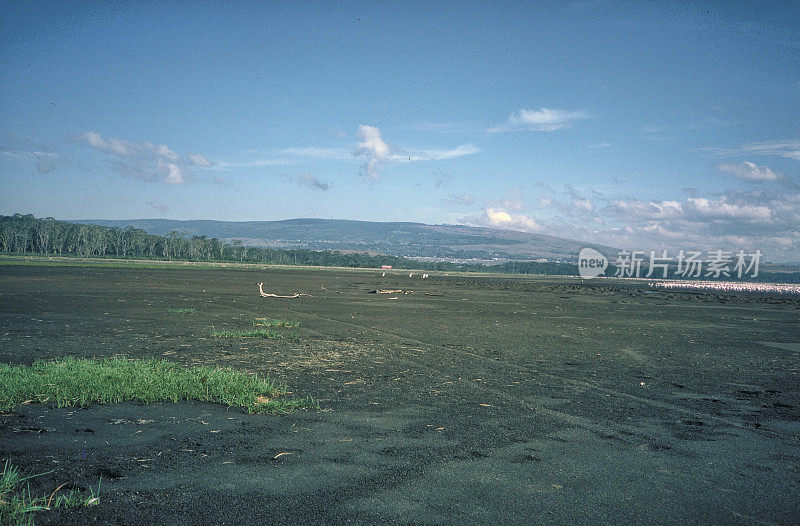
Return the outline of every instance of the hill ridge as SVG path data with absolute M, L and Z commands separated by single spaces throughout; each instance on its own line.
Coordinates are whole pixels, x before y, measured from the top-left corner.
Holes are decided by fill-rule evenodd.
M 380 222 L 344 219 L 295 218 L 275 221 L 244 221 L 145 219 L 113 220 L 93 219 L 77 220 L 73 222 L 121 228 L 130 226 L 144 230 L 150 234 L 165 236 L 174 230 L 192 236 L 214 237 L 227 242 L 238 240 L 249 246 L 276 248 L 299 248 L 317 250 L 342 250 L 380 253 L 403 257 L 434 258 L 445 260 L 529 260 L 574 261 L 582 247 L 592 247 L 611 257 L 616 255 L 617 249 L 596 243 L 573 240 L 554 236 L 487 227 L 462 225 L 433 225 L 417 222 Z

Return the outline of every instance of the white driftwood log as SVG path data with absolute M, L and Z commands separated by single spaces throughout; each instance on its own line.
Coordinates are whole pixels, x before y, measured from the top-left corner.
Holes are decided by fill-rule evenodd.
M 301 296 L 310 296 L 310 294 L 296 293 L 292 295 L 280 295 L 269 293 L 265 293 L 262 287 L 264 282 L 258 283 L 259 291 L 261 297 L 266 297 L 283 298 L 290 299 L 297 298 Z

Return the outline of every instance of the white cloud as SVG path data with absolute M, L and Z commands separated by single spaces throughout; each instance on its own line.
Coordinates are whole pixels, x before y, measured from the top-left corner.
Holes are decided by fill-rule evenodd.
M 775 155 L 800 161 L 800 141 L 794 140 L 786 140 L 782 141 L 764 142 L 747 144 L 741 147 L 742 152 L 749 152 Z
M 575 221 L 596 220 L 593 216 L 597 208 L 593 200 L 583 195 L 578 189 L 568 183 L 564 185 L 564 191 L 569 197 L 568 201 L 556 198 L 552 195 L 545 195 L 539 196 L 537 200 L 540 208 L 555 210 L 563 216 L 571 218 Z M 595 199 L 604 199 L 602 193 L 592 188 L 586 188 L 593 195 Z M 540 187 L 552 194 L 556 194 L 556 190 L 545 184 L 541 184 Z
M 583 197 L 573 196 L 572 201 L 573 205 L 579 209 L 589 212 L 594 211 L 595 207 L 593 203 L 587 198 Z
M 280 150 L 277 152 L 280 154 L 285 155 L 305 157 L 327 160 L 348 160 L 352 158 L 352 153 L 346 149 L 338 148 L 303 147 L 302 147 L 297 147 Z
M 72 164 L 71 158 L 58 152 L 55 146 L 47 144 L 42 144 L 27 138 L 21 138 L 11 134 L 6 134 L 0 138 L 0 155 L 8 156 L 33 161 L 35 157 L 37 173 L 46 174 L 51 172 L 60 166 L 65 165 Z
M 537 110 L 520 109 L 519 112 L 512 114 L 504 124 L 486 130 L 490 132 L 500 132 L 518 130 L 526 130 L 550 132 L 571 127 L 573 120 L 589 118 L 589 115 L 581 111 L 567 111 L 558 109 L 544 108 Z
M 360 125 L 358 131 L 358 137 L 359 141 L 355 151 L 355 156 L 365 156 L 367 160 L 364 166 L 367 175 L 375 179 L 380 177 L 380 168 L 390 157 L 391 150 L 388 144 L 384 142 L 381 137 L 380 130 L 376 127 L 365 125 Z
M 714 147 L 702 148 L 701 150 L 710 151 L 720 155 L 748 156 L 759 155 L 776 156 L 800 161 L 800 140 L 783 140 L 781 141 L 774 141 L 751 143 L 734 148 L 724 148 Z
M 277 156 L 286 156 L 283 158 L 279 157 L 256 159 L 248 161 L 241 161 L 221 162 L 214 165 L 223 171 L 232 168 L 249 168 L 271 166 L 291 166 L 300 164 L 302 160 L 298 158 L 305 158 L 321 160 L 333 160 L 350 161 L 353 157 L 353 152 L 346 149 L 340 148 L 300 147 L 294 147 L 274 151 Z
M 715 200 L 711 200 L 706 198 L 688 198 L 687 212 L 693 212 L 700 215 L 718 218 L 731 218 L 746 219 L 755 221 L 768 220 L 771 218 L 771 209 L 767 206 L 759 206 L 747 204 L 734 204 L 727 202 L 725 196 Z
M 617 216 L 633 218 L 637 220 L 651 221 L 660 220 L 680 217 L 683 212 L 683 206 L 680 202 L 674 201 L 661 201 L 661 202 L 633 200 L 614 200 L 609 205 L 607 211 Z
M 215 165 L 219 170 L 226 170 L 232 168 L 248 168 L 270 166 L 291 166 L 299 164 L 296 160 L 281 159 L 257 159 L 252 161 L 230 162 L 220 162 Z
M 473 154 L 480 152 L 480 148 L 470 144 L 457 146 L 456 148 L 448 150 L 435 149 L 417 150 L 405 150 L 404 152 L 395 154 L 391 156 L 391 160 L 401 162 L 428 161 L 445 160 Z
M 187 174 L 180 167 L 173 163 L 167 163 L 160 159 L 158 160 L 158 169 L 163 175 L 164 181 L 170 184 L 181 184 L 187 181 Z
M 283 176 L 301 185 L 312 189 L 326 191 L 330 188 L 330 184 L 326 181 L 320 179 L 308 173 L 297 175 L 285 175 Z
M 158 155 L 168 160 L 173 162 L 177 162 L 180 158 L 176 153 L 171 150 L 165 145 L 154 145 L 148 142 L 143 143 L 144 147 L 153 151 Z
M 0 154 L 15 156 L 34 156 L 38 158 L 47 157 L 59 157 L 60 155 L 57 150 L 53 145 L 39 143 L 30 139 L 16 136 L 12 134 L 6 134 L 0 138 Z
M 117 138 L 104 138 L 96 132 L 90 131 L 74 136 L 74 141 L 87 146 L 99 152 L 117 159 L 113 164 L 121 173 L 135 177 L 142 180 L 153 181 L 159 176 L 168 184 L 184 184 L 192 179 L 190 172 L 186 169 L 186 165 L 192 165 L 202 167 L 209 167 L 213 164 L 205 156 L 196 154 L 188 154 L 186 160 L 164 144 L 155 144 L 148 142 L 135 143 Z
M 97 150 L 106 153 L 128 158 L 152 156 L 174 162 L 178 161 L 181 157 L 165 145 L 156 145 L 150 142 L 134 143 L 116 138 L 112 138 L 104 139 L 100 134 L 90 131 L 76 136 L 76 141 L 84 143 Z
M 525 206 L 521 187 L 516 186 L 507 190 L 505 198 L 490 201 L 478 214 L 461 218 L 459 222 L 480 226 L 484 226 L 529 232 L 542 232 L 545 228 L 533 218 L 523 213 Z
M 127 146 L 131 143 L 118 139 L 112 138 L 108 140 L 103 139 L 98 133 L 90 131 L 79 135 L 75 138 L 80 142 L 83 142 L 87 144 L 91 147 L 102 152 L 114 154 L 120 156 L 127 157 L 131 155 L 131 149 Z
M 779 172 L 775 172 L 765 166 L 759 166 L 749 161 L 745 161 L 739 164 L 731 163 L 723 163 L 718 166 L 719 171 L 730 173 L 743 180 L 750 181 L 774 181 L 783 180 L 787 177 Z
M 537 223 L 534 219 L 522 214 L 512 214 L 504 210 L 489 207 L 484 209 L 479 215 L 465 218 L 461 221 L 478 226 L 484 226 L 529 232 L 540 232 L 544 230 L 543 226 Z
M 187 157 L 190 163 L 196 166 L 205 168 L 213 166 L 213 163 L 208 160 L 205 155 L 195 154 L 188 154 Z
M 752 196 L 728 194 L 714 198 L 688 197 L 685 202 L 667 201 L 613 200 L 602 212 L 628 224 L 651 226 L 656 224 L 674 226 L 692 224 L 692 228 L 708 228 L 733 231 L 743 227 L 742 222 L 748 223 L 751 228 L 757 223 L 769 222 L 773 217 L 773 207 L 778 204 L 774 202 L 747 202 L 753 200 Z

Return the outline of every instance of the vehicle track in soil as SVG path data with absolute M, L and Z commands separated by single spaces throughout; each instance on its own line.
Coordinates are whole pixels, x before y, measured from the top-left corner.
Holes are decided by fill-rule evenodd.
M 701 418 L 721 424 L 765 436 L 783 439 L 792 439 L 788 434 L 757 427 L 706 412 L 648 398 L 601 386 L 587 381 L 577 380 L 494 357 L 490 357 L 448 346 L 446 352 L 451 352 L 476 362 L 496 368 L 500 366 L 574 386 L 595 391 L 599 393 L 620 397 L 639 403 L 694 418 Z M 524 399 L 507 391 L 487 386 L 483 383 L 460 377 L 456 380 L 472 388 L 518 404 L 525 408 L 604 435 L 618 435 L 616 430 L 587 418 L 532 404 Z M 305 319 L 320 319 L 349 328 L 355 328 L 370 332 L 380 339 L 387 340 L 394 340 L 399 343 L 411 343 L 442 353 L 441 345 L 390 331 L 352 322 L 333 318 L 319 314 L 306 312 L 295 308 L 284 306 L 285 310 Z M 400 356 L 396 353 L 401 350 L 402 346 L 394 350 L 393 359 L 419 368 L 438 373 L 443 376 L 449 373 L 445 368 L 425 363 L 409 353 Z M 218 304 L 213 304 L 218 307 L 259 316 L 258 312 L 241 308 Z M 326 334 L 303 326 L 304 330 L 325 339 Z

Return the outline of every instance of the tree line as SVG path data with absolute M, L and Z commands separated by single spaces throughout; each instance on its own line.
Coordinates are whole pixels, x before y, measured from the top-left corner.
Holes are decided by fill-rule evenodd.
M 369 268 L 390 265 L 394 268 L 455 271 L 476 270 L 487 270 L 482 265 L 462 265 L 445 262 L 422 262 L 394 256 L 297 249 L 275 249 L 251 247 L 238 240 L 226 243 L 216 238 L 210 238 L 173 231 L 165 236 L 151 235 L 143 230 L 132 227 L 120 228 L 60 221 L 53 218 L 37 218 L 32 215 L 15 214 L 11 216 L 0 216 L 0 253 L 25 255 L 30 254 L 56 256 L 99 257 L 163 260 L 212 261 L 234 261 L 252 263 L 355 267 Z

